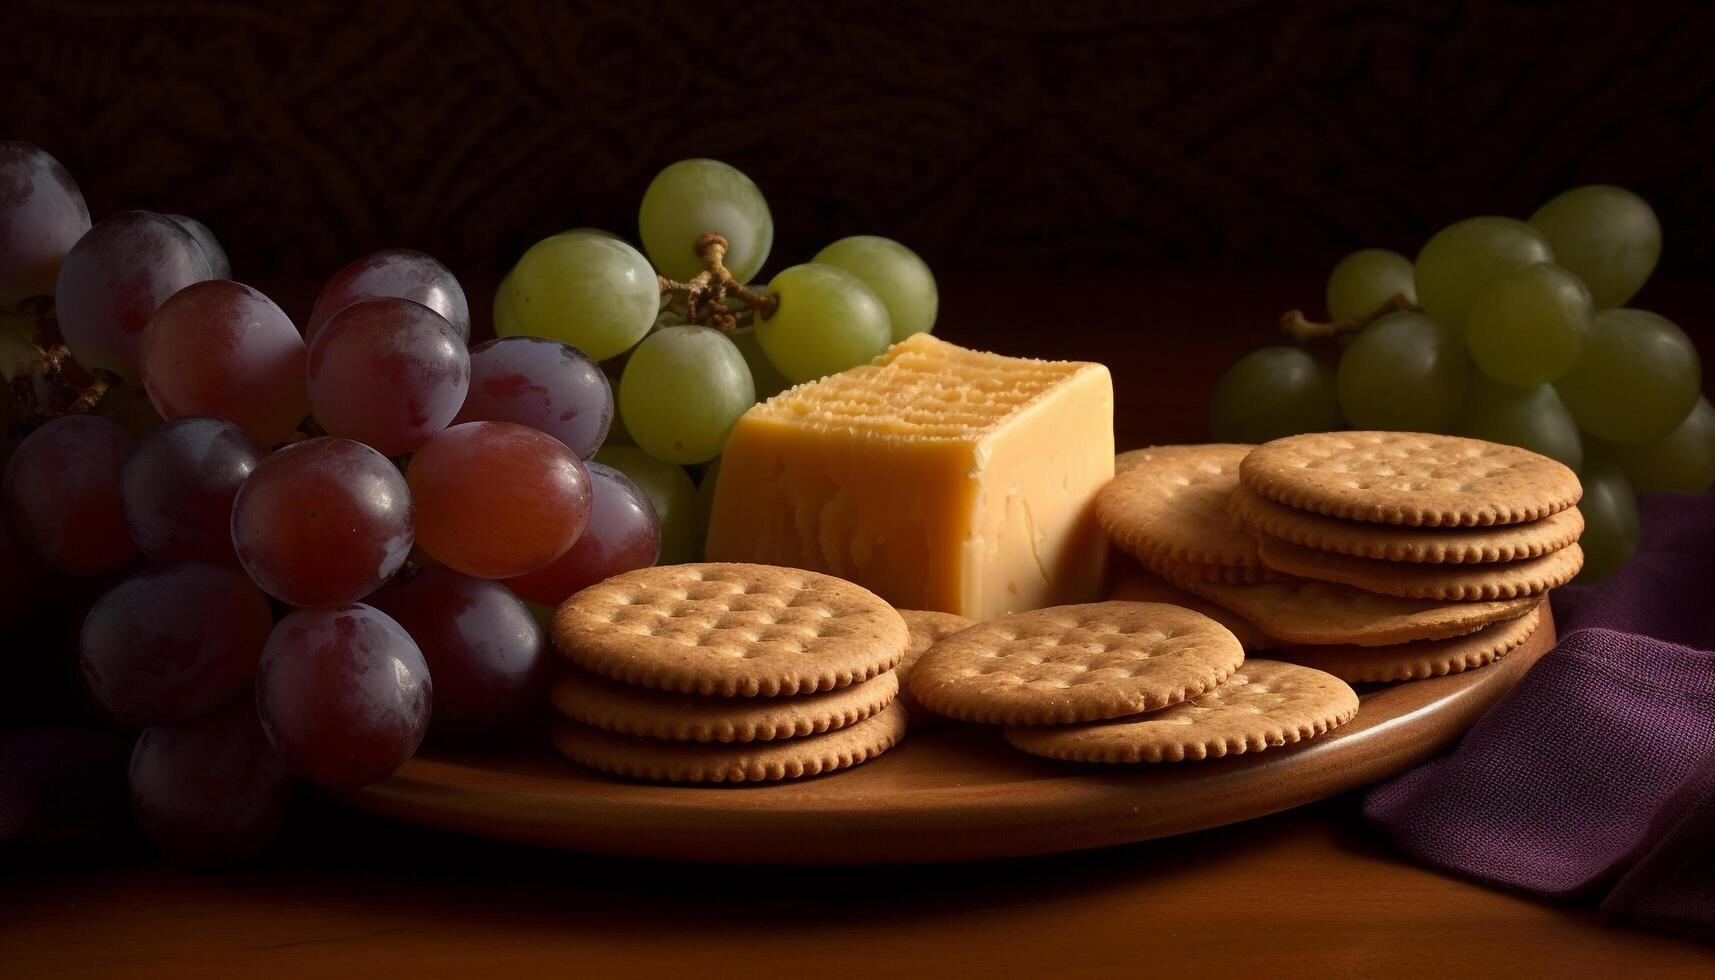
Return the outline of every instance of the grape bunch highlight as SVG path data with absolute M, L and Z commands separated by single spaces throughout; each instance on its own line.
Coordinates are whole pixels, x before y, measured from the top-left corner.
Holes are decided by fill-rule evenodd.
M 0 202 L 0 371 L 6 381 L 0 562 L 8 587 L 0 626 L 28 616 L 34 581 L 79 575 L 100 586 L 77 638 L 77 665 L 92 701 L 112 724 L 140 730 L 129 773 L 137 822 L 163 852 L 197 864 L 245 857 L 272 837 L 299 780 L 347 790 L 389 777 L 423 745 L 504 739 L 539 724 L 550 662 L 544 623 L 571 593 L 628 569 L 699 558 L 720 453 L 732 424 L 761 397 L 870 360 L 896 339 L 935 326 L 936 284 L 921 258 L 892 240 L 858 235 L 759 283 L 774 238 L 771 214 L 755 183 L 725 163 L 692 159 L 669 166 L 646 189 L 639 215 L 642 251 L 610 232 L 581 228 L 545 238 L 522 255 L 494 297 L 495 339 L 474 343 L 466 292 L 447 267 L 422 252 L 393 248 L 357 258 L 326 280 L 305 323 L 296 324 L 267 294 L 233 279 L 229 258 L 210 228 L 189 216 L 133 210 L 93 221 L 72 175 L 40 147 L 0 142 L 0 183 L 19 190 Z
M 1212 436 L 1219 441 L 1258 443 L 1294 433 L 1354 428 L 1451 433 L 1516 445 L 1556 458 L 1579 473 L 1584 486 L 1583 582 L 1599 581 L 1628 560 L 1638 545 L 1639 519 L 1635 493 L 1643 491 L 1705 492 L 1715 483 L 1715 410 L 1704 396 L 1698 352 L 1684 331 L 1661 315 L 1627 306 L 1649 280 L 1661 253 L 1659 219 L 1644 199 L 1618 186 L 1590 185 L 1564 192 L 1524 220 L 1495 216 L 1467 218 L 1436 232 L 1413 259 L 1373 247 L 1347 255 L 1332 270 L 1326 289 L 1327 322 L 1315 322 L 1293 310 L 1281 323 L 1296 343 L 1253 350 L 1229 367 L 1216 384 L 1210 408 Z

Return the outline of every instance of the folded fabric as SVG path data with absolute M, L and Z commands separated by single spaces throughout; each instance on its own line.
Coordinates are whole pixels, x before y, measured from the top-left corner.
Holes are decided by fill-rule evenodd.
M 1453 753 L 1375 787 L 1365 799 L 1364 814 L 1386 835 L 1419 860 L 1483 880 L 1558 899 L 1598 900 L 1612 914 L 1660 927 L 1715 936 L 1715 613 L 1708 562 L 1715 553 L 1715 494 L 1651 494 L 1640 500 L 1645 535 L 1634 560 L 1603 584 L 1562 589 L 1553 597 L 1561 641 L 1467 735 Z

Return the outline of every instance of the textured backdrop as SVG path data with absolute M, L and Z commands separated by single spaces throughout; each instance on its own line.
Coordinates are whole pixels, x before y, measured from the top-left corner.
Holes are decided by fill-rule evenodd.
M 1438 223 L 1476 212 L 1526 213 L 1553 191 L 1590 179 L 1625 183 L 1645 193 L 1664 215 L 1669 270 L 1701 274 L 1715 257 L 1715 18 L 1709 3 L 1241 2 L 603 3 L 27 3 L 10 2 L 0 67 L 0 134 L 41 143 L 75 171 L 97 215 L 136 205 L 201 216 L 223 237 L 240 275 L 322 273 L 370 247 L 406 243 L 440 255 L 464 275 L 499 269 L 538 236 L 571 225 L 601 225 L 635 235 L 635 202 L 656 168 L 688 154 L 720 157 L 751 173 L 771 200 L 779 233 L 773 269 L 843 234 L 869 230 L 905 239 L 945 272 L 1155 268 L 1306 270 L 1364 243 L 1413 250 Z

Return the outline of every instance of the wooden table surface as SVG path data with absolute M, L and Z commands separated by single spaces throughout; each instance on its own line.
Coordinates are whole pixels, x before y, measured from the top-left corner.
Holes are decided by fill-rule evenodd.
M 0 853 L 0 976 L 415 976 L 808 975 L 810 971 L 954 976 L 1131 975 L 1186 970 L 1202 975 L 1375 976 L 1480 973 L 1518 975 L 1715 975 L 1715 948 L 1607 922 L 1588 910 L 1546 904 L 1413 866 L 1357 820 L 1357 800 L 1349 796 L 1252 822 L 1164 841 L 1083 854 L 971 865 L 820 870 L 690 866 L 555 853 L 398 826 L 311 801 L 300 807 L 280 843 L 254 867 L 214 874 L 189 873 L 134 854 Z M 1221 367 L 1240 352 L 1273 340 L 1270 324 L 1285 304 L 1318 305 L 1319 283 L 1303 279 L 1148 278 L 1027 283 L 955 282 L 946 291 L 943 337 L 1010 353 L 1102 359 L 1115 369 L 1121 446 L 1202 438 L 1207 392 Z M 1707 325 L 1693 318 L 1701 290 L 1652 288 L 1643 299 L 1692 330 L 1711 365 Z M 282 304 L 300 318 L 308 304 L 302 285 L 287 285 Z

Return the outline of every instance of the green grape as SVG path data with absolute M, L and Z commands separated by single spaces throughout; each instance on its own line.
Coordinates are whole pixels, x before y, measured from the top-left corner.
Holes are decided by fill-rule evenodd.
M 592 459 L 622 472 L 640 488 L 653 504 L 660 523 L 661 541 L 657 565 L 677 564 L 694 561 L 701 550 L 697 540 L 697 488 L 682 466 L 660 460 L 635 447 L 608 445 L 597 451 Z
M 745 360 L 733 343 L 717 330 L 699 326 L 671 326 L 652 332 L 630 355 L 621 379 L 618 401 L 630 435 L 640 448 L 663 460 L 682 464 L 703 462 L 718 456 L 733 425 L 756 401 L 755 387 Z
M 1350 254 L 1341 260 L 1332 271 L 1326 289 L 1326 300 L 1329 317 L 1333 322 L 1353 322 L 1372 315 L 1394 297 L 1402 294 L 1413 306 L 1418 301 L 1412 262 L 1401 254 L 1386 249 L 1368 248 Z
M 1465 332 L 1466 344 L 1479 369 L 1496 380 L 1521 387 L 1554 381 L 1571 370 L 1593 326 L 1594 311 L 1589 293 L 1576 276 L 1556 264 L 1537 263 L 1504 273 L 1479 290 L 1472 303 Z
M 1570 372 L 1555 383 L 1561 396 L 1582 430 L 1604 440 L 1622 443 L 1644 443 L 1666 436 L 1685 420 L 1701 392 L 1701 369 L 1696 349 L 1681 328 L 1655 313 L 1630 309 L 1601 310 L 1594 318 L 1594 328 L 1585 342 L 1584 352 Z
M 915 333 L 932 331 L 938 311 L 938 288 L 928 265 L 913 251 L 899 242 L 878 236 L 860 235 L 844 238 L 827 246 L 815 255 L 812 262 L 838 266 L 860 278 L 875 291 L 887 310 L 892 328 L 892 339 L 897 342 Z
M 528 335 L 544 337 L 570 344 L 597 361 L 620 354 L 638 342 L 653 324 L 660 307 L 660 295 L 656 275 L 643 255 L 623 241 L 591 234 L 558 234 L 537 243 L 525 253 L 508 277 L 511 283 L 505 330 L 497 310 L 496 329 L 500 336 Z
M 1488 216 L 1465 219 L 1442 229 L 1424 245 L 1415 262 L 1414 275 L 1421 307 L 1438 323 L 1461 331 L 1477 293 L 1492 280 L 1509 271 L 1535 263 L 1553 261 L 1553 255 L 1544 236 L 1528 223 L 1505 217 Z
M 886 308 L 874 291 L 855 275 L 834 266 L 809 262 L 780 271 L 766 289 L 766 294 L 777 298 L 778 305 L 772 315 L 756 324 L 757 338 L 769 359 L 787 379 L 795 383 L 807 382 L 863 364 L 882 354 L 892 341 L 892 330 Z
M 1579 541 L 1585 560 L 1583 568 L 1574 581 L 1578 584 L 1588 584 L 1601 581 L 1631 558 L 1639 543 L 1640 521 L 1633 487 L 1617 463 L 1605 455 L 1592 453 L 1581 476 L 1583 492 L 1579 507 L 1585 521 L 1585 528 Z
M 771 250 L 774 228 L 768 206 L 757 186 L 745 174 L 722 162 L 707 159 L 686 159 L 668 166 L 653 179 L 644 193 L 639 214 L 639 228 L 644 249 L 664 276 L 685 282 L 706 268 L 696 251 L 697 240 L 706 233 L 721 233 L 729 243 L 722 264 L 740 282 L 746 282 L 759 271 Z
M 1559 264 L 1576 274 L 1587 286 L 1598 309 L 1618 307 L 1629 301 L 1649 278 L 1662 251 L 1659 220 L 1647 202 L 1629 190 L 1607 185 L 1588 185 L 1564 192 L 1541 207 L 1529 220 L 1545 236 Z
M 743 356 L 750 369 L 756 388 L 757 400 L 765 400 L 793 385 L 766 356 L 757 337 L 755 328 L 751 326 L 735 330 L 727 335 Z
M 1432 432 L 1448 432 L 1460 410 L 1471 374 L 1469 360 L 1451 331 L 1420 313 L 1400 312 L 1380 318 L 1362 330 L 1347 347 L 1337 369 L 1336 384 L 1341 411 L 1353 428 Z
M 1284 346 L 1272 346 L 1250 352 L 1230 366 L 1217 381 L 1210 405 L 1210 429 L 1215 442 L 1260 443 L 1298 433 L 1336 430 L 1343 427 L 1333 371 L 1300 348 Z
M 1702 492 L 1715 485 L 1715 409 L 1707 398 L 1700 396 L 1686 420 L 1664 438 L 1637 445 L 1613 445 L 1612 450 L 1636 491 L 1657 491 Z
M 1468 390 L 1465 402 L 1453 429 L 1455 434 L 1521 447 L 1555 459 L 1577 471 L 1582 466 L 1584 455 L 1582 440 L 1576 425 L 1553 386 L 1545 383 L 1529 387 L 1515 387 L 1475 374 Z
M 697 509 L 698 519 L 695 536 L 698 558 L 701 559 L 713 508 L 721 461 L 718 457 L 705 468 L 698 482 L 698 490 Z

